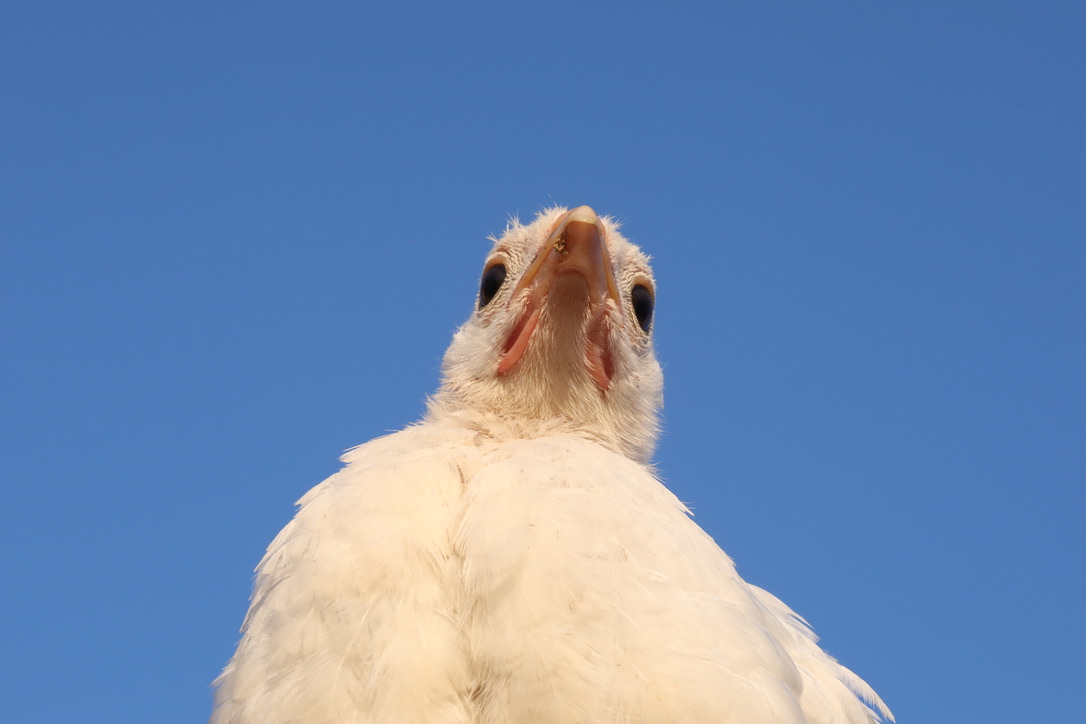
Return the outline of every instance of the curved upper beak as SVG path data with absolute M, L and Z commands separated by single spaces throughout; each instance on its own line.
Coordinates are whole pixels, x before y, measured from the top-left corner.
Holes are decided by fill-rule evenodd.
M 520 291 L 528 287 L 533 287 L 533 296 L 540 298 L 546 295 L 559 273 L 578 272 L 587 280 L 590 301 L 594 304 L 609 298 L 620 305 L 620 299 L 606 243 L 603 225 L 594 210 L 588 206 L 579 206 L 560 217 L 551 233 L 541 247 L 537 256 L 510 295 L 510 299 L 515 299 Z

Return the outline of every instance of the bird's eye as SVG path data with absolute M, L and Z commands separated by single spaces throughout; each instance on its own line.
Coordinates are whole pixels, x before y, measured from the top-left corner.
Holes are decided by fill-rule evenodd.
M 506 277 L 506 267 L 502 264 L 498 263 L 490 266 L 485 269 L 481 279 L 478 304 L 480 310 L 489 304 L 500 289 Z
M 654 306 L 654 298 L 653 294 L 648 287 L 643 284 L 635 284 L 630 293 L 633 310 L 639 325 L 642 330 L 647 333 L 651 328 Z

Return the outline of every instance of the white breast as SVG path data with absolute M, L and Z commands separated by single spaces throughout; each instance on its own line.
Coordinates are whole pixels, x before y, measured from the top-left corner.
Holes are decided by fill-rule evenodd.
M 591 722 L 867 722 L 873 719 L 848 688 L 850 674 L 819 650 L 804 627 L 781 602 L 740 580 L 727 556 L 691 520 L 682 504 L 639 464 L 573 434 L 500 442 L 461 428 L 429 424 L 380 439 L 349 453 L 347 468 L 307 493 L 295 520 L 275 539 L 261 565 L 243 640 L 221 679 L 215 722 Z

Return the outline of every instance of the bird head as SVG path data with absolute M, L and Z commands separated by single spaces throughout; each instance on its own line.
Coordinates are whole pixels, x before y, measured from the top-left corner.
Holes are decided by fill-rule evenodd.
M 457 332 L 444 358 L 442 387 L 431 403 L 431 415 L 477 413 L 528 435 L 541 430 L 577 430 L 636 460 L 647 461 L 651 456 L 658 428 L 657 416 L 662 400 L 662 374 L 651 344 L 655 287 L 648 257 L 619 234 L 617 224 L 608 217 L 600 218 L 589 206 L 572 209 L 551 208 L 525 226 L 514 220 L 490 250 L 484 265 L 474 314 Z

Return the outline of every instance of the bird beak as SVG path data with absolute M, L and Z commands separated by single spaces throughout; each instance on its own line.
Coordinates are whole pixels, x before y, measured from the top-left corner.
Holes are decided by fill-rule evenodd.
M 514 288 L 509 298 L 511 304 L 521 303 L 522 292 L 527 291 L 526 307 L 507 341 L 497 370 L 499 375 L 506 375 L 522 357 L 539 320 L 543 303 L 560 274 L 579 273 L 586 281 L 591 318 L 588 334 L 590 348 L 585 351 L 589 372 L 601 389 L 606 390 L 609 384 L 611 369 L 610 355 L 606 348 L 606 329 L 603 323 L 603 313 L 608 307 L 607 300 L 612 300 L 615 308 L 622 310 L 621 300 L 615 280 L 602 222 L 590 206 L 580 206 L 560 217 L 540 249 L 537 256 Z
M 606 296 L 621 304 L 605 239 L 603 224 L 590 206 L 581 206 L 568 212 L 560 218 L 535 259 L 514 289 L 510 298 L 514 300 L 523 289 L 531 286 L 542 273 L 541 284 L 535 287 L 545 296 L 559 272 L 579 271 L 589 283 L 589 291 L 591 302 L 596 303 Z

